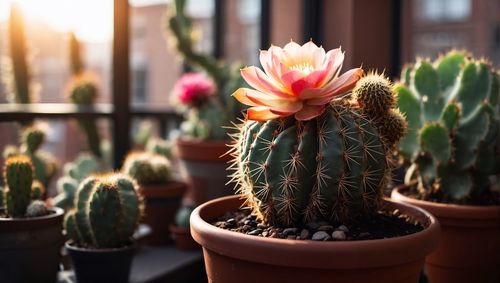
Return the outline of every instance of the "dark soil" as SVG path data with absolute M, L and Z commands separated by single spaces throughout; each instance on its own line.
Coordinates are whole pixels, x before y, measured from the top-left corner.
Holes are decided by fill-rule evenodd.
M 483 206 L 496 205 L 500 205 L 500 191 L 493 191 L 489 190 L 480 195 L 472 195 L 463 199 L 459 200 L 452 199 L 444 195 L 440 192 L 435 192 L 423 195 L 417 188 L 417 185 L 411 185 L 405 190 L 399 191 L 404 195 L 411 198 L 427 201 L 439 203 L 451 204 L 468 205 Z
M 330 241 L 351 240 L 351 241 L 389 238 L 412 234 L 420 231 L 424 228 L 420 223 L 413 221 L 406 215 L 402 214 L 397 210 L 390 212 L 381 211 L 372 217 L 357 223 L 353 223 L 348 225 L 333 224 L 324 222 L 310 223 L 300 227 L 277 227 L 266 225 L 259 221 L 255 215 L 250 215 L 250 209 L 246 208 L 242 208 L 237 210 L 229 212 L 222 216 L 212 221 L 212 225 L 223 229 L 255 236 L 286 239 L 326 241 Z

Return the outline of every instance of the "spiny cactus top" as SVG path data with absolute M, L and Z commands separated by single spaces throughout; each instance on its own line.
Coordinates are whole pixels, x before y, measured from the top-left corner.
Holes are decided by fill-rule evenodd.
M 75 203 L 75 209 L 71 211 L 66 215 L 65 222 L 65 229 L 69 238 L 73 240 L 77 245 L 89 248 L 117 248 L 125 246 L 131 243 L 133 234 L 138 225 L 143 212 L 143 201 L 135 181 L 124 175 L 120 174 L 111 174 L 100 176 L 92 176 L 84 180 L 79 186 Z
M 163 184 L 171 181 L 171 173 L 170 162 L 164 156 L 147 152 L 130 152 L 127 156 L 124 162 L 122 172 L 127 175 L 135 179 L 140 185 L 155 184 Z
M 500 125 L 499 112 L 500 76 L 487 61 L 470 58 L 463 52 L 452 51 L 433 62 L 421 58 L 413 65 L 408 66 L 402 71 L 401 83 L 396 86 L 399 107 L 408 119 L 409 127 L 408 134 L 399 145 L 399 150 L 405 158 L 413 164 L 408 171 L 407 181 L 416 176 L 418 177 L 420 190 L 424 196 L 438 194 L 444 198 L 459 202 L 467 198 L 473 198 L 489 191 L 489 176 L 500 173 L 499 129 Z
M 363 70 L 356 69 L 338 77 L 344 54 L 337 49 L 327 53 L 310 42 L 302 46 L 293 43 L 286 46 L 284 50 L 278 47 L 272 47 L 260 55 L 266 74 L 256 68 L 242 70 L 245 79 L 258 90 L 240 89 L 234 95 L 239 101 L 253 106 L 247 113 L 247 120 L 235 137 L 237 141 L 233 150 L 234 162 L 231 168 L 235 170 L 232 178 L 237 182 L 239 191 L 246 197 L 248 205 L 253 208 L 255 214 L 267 222 L 283 226 L 302 224 L 312 221 L 348 222 L 369 214 L 375 213 L 382 195 L 382 191 L 390 177 L 391 161 L 390 153 L 407 128 L 405 120 L 394 107 L 395 101 L 391 84 L 382 76 L 371 74 L 359 80 Z M 340 97 L 348 92 L 356 85 L 353 95 Z
M 7 214 L 12 217 L 23 217 L 31 200 L 31 191 L 33 179 L 33 167 L 29 158 L 25 156 L 15 156 L 7 159 L 4 168 L 4 179 L 7 186 L 4 192 L 5 196 L 4 200 Z

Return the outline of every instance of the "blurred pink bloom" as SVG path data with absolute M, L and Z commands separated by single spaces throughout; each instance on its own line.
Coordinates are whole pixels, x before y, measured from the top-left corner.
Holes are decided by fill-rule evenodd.
M 260 55 L 260 61 L 264 71 L 254 66 L 248 67 L 241 70 L 241 75 L 253 89 L 245 88 L 240 88 L 232 94 L 240 102 L 251 107 L 247 111 L 247 118 L 251 120 L 262 121 L 294 115 L 297 120 L 310 120 L 322 114 L 327 104 L 335 97 L 351 90 L 363 74 L 363 70 L 359 68 L 352 69 L 341 75 L 340 71 L 344 58 L 344 54 L 340 48 L 334 49 L 327 52 L 321 47 L 316 46 L 312 41 L 306 43 L 302 46 L 292 41 L 283 48 L 272 46 L 267 50 L 261 50 Z
M 185 104 L 195 106 L 200 104 L 207 100 L 211 96 L 215 93 L 215 86 L 213 82 L 203 74 L 199 73 L 186 73 L 177 81 L 173 89 L 173 93 L 177 100 Z

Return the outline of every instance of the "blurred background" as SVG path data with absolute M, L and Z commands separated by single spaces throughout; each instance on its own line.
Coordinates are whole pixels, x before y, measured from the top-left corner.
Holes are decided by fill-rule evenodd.
M 310 39 L 328 49 L 341 45 L 346 52 L 345 69 L 361 65 L 366 69 L 377 69 L 394 78 L 398 76 L 404 62 L 413 61 L 415 56 L 432 57 L 452 48 L 466 49 L 475 55 L 489 58 L 495 66 L 500 66 L 500 0 L 373 0 L 369 1 L 355 0 L 188 0 L 187 12 L 195 24 L 198 49 L 212 54 L 217 58 L 239 62 L 244 65 L 258 65 L 258 49 L 266 49 L 272 44 L 281 46 L 292 40 L 302 43 Z M 112 90 L 113 0 L 18 0 L 25 21 L 27 42 L 33 79 L 36 84 L 36 102 L 51 103 L 69 102 L 64 91 L 71 74 L 68 47 L 69 32 L 74 32 L 81 43 L 85 67 L 97 75 L 99 88 L 98 103 L 113 103 Z M 175 82 L 186 69 L 181 59 L 169 44 L 165 20 L 170 0 L 129 0 L 129 19 L 130 103 L 134 105 L 153 106 L 157 109 L 171 109 L 171 89 Z M 74 158 L 85 146 L 84 136 L 72 120 L 47 120 L 48 139 L 44 147 L 56 155 L 62 164 Z M 8 21 L 12 0 L 0 0 L 0 80 L 8 74 Z M 0 147 L 17 142 L 18 132 L 14 123 L 0 123 Z M 99 130 L 104 137 L 111 137 L 111 121 L 99 119 Z M 0 84 L 0 103 L 8 103 L 10 99 L 5 85 Z M 131 125 L 131 136 L 142 124 L 141 119 L 133 118 Z M 159 131 L 160 127 L 153 123 L 151 127 L 158 134 L 165 137 L 168 133 Z

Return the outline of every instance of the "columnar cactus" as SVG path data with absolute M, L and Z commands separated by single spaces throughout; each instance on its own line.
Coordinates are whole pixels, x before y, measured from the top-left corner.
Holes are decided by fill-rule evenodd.
M 143 211 L 143 201 L 135 181 L 126 176 L 119 174 L 111 174 L 100 176 L 92 176 L 84 180 L 79 186 L 75 203 L 75 209 L 68 213 L 65 220 L 65 228 L 68 236 L 79 246 L 98 248 L 118 248 L 129 244 L 132 240 L 132 236 L 137 227 Z
M 124 162 L 122 172 L 136 180 L 140 185 L 155 184 L 163 184 L 169 182 L 171 179 L 171 172 L 170 163 L 167 158 L 161 155 L 148 153 L 149 152 L 133 152 L 128 154 Z
M 318 117 L 304 121 L 291 117 L 273 119 L 266 122 L 248 121 L 243 125 L 233 152 L 235 173 L 234 178 L 238 183 L 239 189 L 246 197 L 255 214 L 271 224 L 286 226 L 314 221 L 352 221 L 361 216 L 376 212 L 384 188 L 390 178 L 392 149 L 405 132 L 406 124 L 404 119 L 395 108 L 395 100 L 390 83 L 381 76 L 373 74 L 360 80 L 354 90 L 351 100 L 344 98 L 332 101 Z
M 31 200 L 31 188 L 33 180 L 33 167 L 29 158 L 25 156 L 14 156 L 16 157 L 11 157 L 6 160 L 4 170 L 4 177 L 6 185 L 5 194 L 5 205 L 7 214 L 11 217 L 23 217 Z
M 412 164 L 407 174 L 407 181 L 416 177 L 418 181 L 418 188 L 424 197 L 432 195 L 441 197 L 446 200 L 460 202 L 468 198 L 473 198 L 489 192 L 490 185 L 489 176 L 500 173 L 499 128 L 500 122 L 499 115 L 500 75 L 484 60 L 474 60 L 462 52 L 452 51 L 433 62 L 421 58 L 413 65 L 408 66 L 402 71 L 401 82 L 395 87 L 398 97 L 398 106 L 408 119 L 409 127 L 408 134 L 399 145 L 399 150 L 406 160 Z

